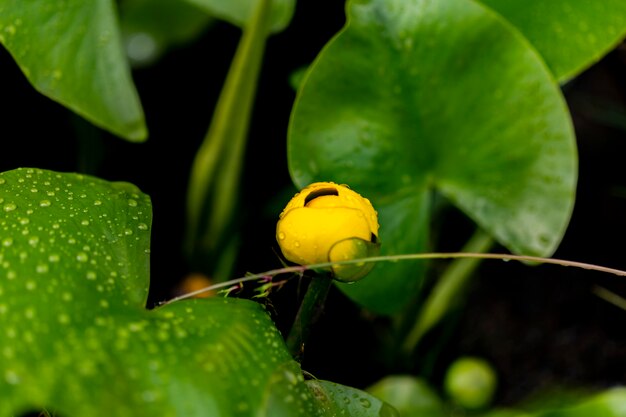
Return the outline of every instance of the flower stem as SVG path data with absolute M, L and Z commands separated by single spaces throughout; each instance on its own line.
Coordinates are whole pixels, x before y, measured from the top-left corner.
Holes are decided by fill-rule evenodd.
M 482 260 L 478 258 L 461 258 L 453 261 L 440 278 L 428 297 L 415 322 L 408 334 L 403 345 L 403 350 L 407 355 L 414 351 L 423 335 L 439 322 L 449 310 L 463 288 Z M 463 248 L 463 252 L 483 253 L 489 250 L 495 241 L 479 228 Z
M 318 319 L 322 311 L 325 300 L 332 284 L 332 280 L 329 274 L 318 274 L 312 278 L 286 340 L 287 347 L 292 356 L 296 358 L 300 357 L 309 336 L 311 327 Z

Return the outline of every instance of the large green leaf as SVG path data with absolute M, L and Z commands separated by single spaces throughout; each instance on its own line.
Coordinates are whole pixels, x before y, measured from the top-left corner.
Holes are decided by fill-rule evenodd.
M 626 2 L 622 0 L 607 0 L 599 1 L 577 0 L 478 0 L 501 14 L 521 31 L 542 55 L 557 79 L 564 81 L 576 75 L 597 61 L 626 37 Z
M 260 304 L 247 300 L 214 298 L 173 303 L 151 310 L 144 308 L 147 294 L 151 210 L 149 198 L 128 183 L 110 183 L 93 177 L 31 169 L 20 169 L 0 174 L 0 416 L 9 416 L 43 408 L 63 416 L 127 416 L 148 415 L 171 416 L 338 416 L 337 408 L 329 409 L 326 402 L 318 399 L 319 390 L 305 383 L 299 366 L 290 356 L 278 331 Z M 347 405 L 340 414 L 371 417 L 379 415 L 380 403 L 363 394 L 373 406 L 370 412 L 357 412 Z
M 245 27 L 252 17 L 257 6 L 260 0 L 230 0 L 226 1 L 220 0 L 184 0 L 206 10 L 212 15 L 218 18 L 223 19 L 239 27 Z M 295 6 L 295 0 L 272 0 L 271 13 L 272 18 L 270 26 L 271 32 L 280 32 L 289 24 L 293 15 Z
M 489 233 L 515 253 L 551 255 L 562 238 L 572 210 L 577 176 L 577 155 L 572 127 L 564 100 L 547 67 L 522 36 L 491 11 L 470 0 L 431 2 L 423 0 L 356 0 L 348 3 L 348 24 L 327 46 L 311 66 L 297 97 L 290 124 L 288 150 L 290 173 L 299 187 L 318 180 L 346 183 L 369 198 L 380 212 L 382 254 L 412 252 L 425 241 L 430 218 L 426 196 L 435 187 Z M 381 313 L 400 311 L 415 294 L 420 278 L 398 270 L 398 265 L 379 265 L 367 278 L 351 286 L 348 293 L 360 303 Z
M 113 0 L 68 0 L 58 1 L 36 0 L 5 0 L 0 3 L 0 41 L 9 51 L 29 81 L 38 91 L 72 110 L 97 125 L 131 141 L 143 141 L 147 135 L 143 113 L 123 50 L 116 19 L 116 13 Z

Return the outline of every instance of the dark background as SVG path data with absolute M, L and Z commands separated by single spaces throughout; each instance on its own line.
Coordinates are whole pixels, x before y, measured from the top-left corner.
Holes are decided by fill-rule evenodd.
M 483 263 L 467 292 L 467 301 L 445 324 L 423 341 L 420 359 L 407 368 L 390 368 L 385 355 L 378 350 L 389 322 L 361 311 L 340 293 L 332 289 L 324 316 L 315 328 L 302 367 L 318 377 L 362 388 L 393 371 L 421 372 L 437 384 L 450 361 L 462 354 L 479 355 L 492 361 L 500 377 L 497 403 L 511 404 L 540 389 L 554 385 L 604 387 L 626 382 L 626 312 L 595 296 L 592 290 L 597 284 L 626 297 L 625 279 L 593 272 L 553 266 L 529 267 L 517 264 L 492 261 Z M 38 93 L 26 81 L 8 53 L 0 48 L 2 147 L 0 153 L 0 171 L 26 166 L 65 171 L 82 171 L 108 179 L 133 182 L 153 198 L 152 283 L 149 304 L 171 297 L 173 289 L 190 270 L 181 253 L 184 226 L 185 192 L 191 162 L 206 129 L 241 31 L 219 21 L 193 42 L 172 50 L 151 66 L 134 70 L 134 77 L 146 114 L 150 137 L 146 144 L 130 144 L 94 127 Z M 288 118 L 295 95 L 287 80 L 292 72 L 312 61 L 321 48 L 345 23 L 343 2 L 323 0 L 298 3 L 296 14 L 288 29 L 269 40 L 252 123 L 241 190 L 243 242 L 235 275 L 280 267 L 274 236 L 275 220 L 292 188 L 287 170 L 285 149 Z M 555 257 L 626 269 L 623 241 L 626 230 L 626 179 L 623 160 L 626 151 L 626 48 L 624 44 L 564 87 L 564 92 L 574 120 L 580 156 L 578 194 L 573 218 L 562 244 Z M 473 230 L 470 222 L 462 215 L 452 210 L 445 212 L 440 250 L 458 250 Z M 288 329 L 301 289 L 295 280 L 272 296 L 270 308 L 281 331 Z

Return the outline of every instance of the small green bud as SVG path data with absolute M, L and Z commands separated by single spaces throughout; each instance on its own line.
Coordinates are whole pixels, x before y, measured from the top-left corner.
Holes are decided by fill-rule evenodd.
M 451 400 L 456 404 L 466 409 L 474 410 L 486 407 L 491 403 L 497 384 L 497 377 L 495 372 L 488 362 L 482 359 L 473 357 L 463 357 L 458 359 L 449 367 L 445 376 L 444 385 L 444 389 Z

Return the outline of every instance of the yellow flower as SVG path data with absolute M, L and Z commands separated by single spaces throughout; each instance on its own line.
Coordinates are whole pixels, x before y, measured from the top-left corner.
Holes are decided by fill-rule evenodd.
M 304 188 L 292 198 L 280 215 L 276 231 L 276 237 L 282 252 L 287 260 L 302 265 L 349 260 L 367 257 L 377 252 L 379 246 L 378 231 L 379 227 L 377 214 L 369 200 L 363 197 L 346 186 L 340 185 L 330 182 L 317 182 Z M 366 275 L 373 266 L 372 262 L 347 265 L 335 265 L 332 269 L 335 278 L 341 281 L 355 281 Z

